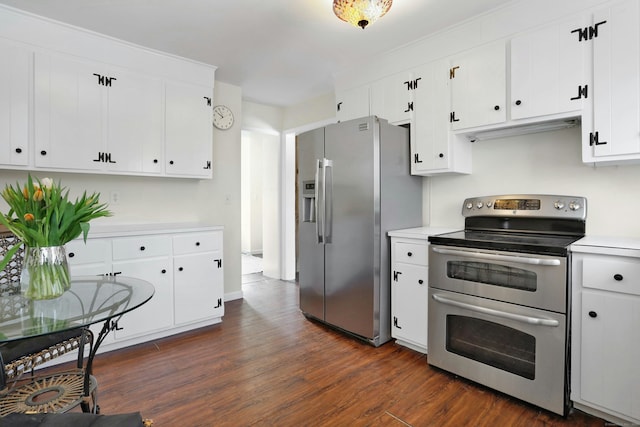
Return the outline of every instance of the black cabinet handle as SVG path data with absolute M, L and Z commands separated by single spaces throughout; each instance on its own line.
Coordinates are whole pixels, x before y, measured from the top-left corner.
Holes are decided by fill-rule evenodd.
M 596 318 L 597 317 L 597 313 L 594 311 L 589 311 L 588 315 L 592 318 Z
M 521 105 L 522 101 L 520 100 L 516 100 L 515 103 L 515 105 L 519 105 L 517 106 Z
M 39 153 L 43 156 L 44 156 L 48 153 L 44 150 L 43 150 Z
M 173 165 L 174 163 L 174 161 L 172 160 L 168 162 L 170 163 L 168 164 Z
M 166 274 L 166 269 L 162 269 L 161 272 L 162 274 Z
M 496 105 L 495 107 L 494 105 L 494 110 L 496 111 L 500 110 L 500 106 Z
M 195 244 L 196 246 L 200 246 L 200 242 L 196 242 Z
M 439 153 L 438 157 L 441 158 L 445 157 L 444 156 L 444 153 Z
M 412 252 L 408 252 L 407 255 L 410 257 L 413 255 Z
M 158 159 L 154 159 L 153 162 L 155 164 L 159 163 L 158 162 Z
M 179 271 L 183 271 L 183 267 L 179 267 L 178 270 Z
M 73 258 L 75 255 L 75 253 L 74 252 L 70 252 L 68 255 L 69 258 Z
M 145 246 L 141 246 L 140 249 L 142 251 L 144 251 L 146 249 Z
M 614 274 L 613 279 L 614 277 L 614 280 L 618 281 L 622 281 L 623 279 L 623 275 L 619 274 Z
M 22 153 L 22 149 L 21 148 L 17 148 L 16 147 L 15 152 L 19 154 Z
M 418 282 L 421 286 L 423 283 L 424 283 L 422 279 L 419 279 Z

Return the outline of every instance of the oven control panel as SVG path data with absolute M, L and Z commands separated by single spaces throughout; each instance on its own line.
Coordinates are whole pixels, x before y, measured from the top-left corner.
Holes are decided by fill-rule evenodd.
M 466 199 L 463 204 L 462 213 L 464 217 L 479 216 L 490 216 L 511 217 L 515 216 L 526 217 L 559 218 L 579 219 L 586 220 L 586 198 L 578 196 L 552 195 L 521 194 L 519 195 L 499 195 L 476 197 Z

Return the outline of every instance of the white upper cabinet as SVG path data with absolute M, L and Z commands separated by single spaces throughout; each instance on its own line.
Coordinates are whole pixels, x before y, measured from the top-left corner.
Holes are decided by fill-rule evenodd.
M 443 173 L 471 173 L 471 144 L 466 138 L 458 137 L 450 133 L 449 116 L 450 112 L 449 65 L 448 61 L 444 60 L 428 64 L 415 70 L 413 74 L 418 83 L 413 91 L 414 119 L 411 126 L 411 173 L 415 175 L 433 175 Z
M 415 89 L 420 83 L 421 77 L 415 75 L 411 72 L 402 72 L 372 83 L 370 91 L 371 99 L 371 114 L 386 119 L 389 123 L 396 124 L 404 124 L 409 122 L 412 118 L 414 109 L 413 98 L 413 93 Z
M 57 54 L 37 53 L 35 59 L 35 166 L 44 168 L 95 171 L 100 170 L 139 173 L 161 173 L 162 137 L 162 87 L 159 79 L 104 64 Z
M 590 94 L 585 64 L 587 52 L 586 44 L 580 42 L 573 31 L 587 26 L 587 16 L 580 16 L 531 32 L 516 37 L 511 40 L 510 69 L 510 85 L 511 89 L 510 104 L 511 111 L 510 118 L 516 120 L 570 112 L 575 111 L 578 116 Z
M 33 53 L 25 48 L 2 41 L 0 41 L 0 93 L 0 165 L 24 166 L 28 164 L 29 144 L 29 94 L 31 83 L 31 64 Z
M 505 44 L 502 40 L 469 51 L 451 58 L 449 76 L 451 80 L 451 100 L 450 121 L 452 130 L 457 130 L 506 122 L 506 55 Z
M 99 169 L 101 165 L 92 161 L 102 149 L 103 125 L 103 112 L 106 108 L 106 99 L 103 95 L 103 86 L 99 85 L 95 73 L 101 72 L 100 68 L 80 59 L 50 54 L 36 53 L 35 60 L 35 167 L 89 170 Z
M 627 0 L 595 12 L 591 24 L 574 35 L 581 38 L 583 43 L 591 45 L 593 52 L 593 111 L 588 111 L 583 118 L 583 161 L 587 163 L 616 164 L 631 162 L 636 163 L 640 162 L 640 3 L 636 0 Z
M 213 95 L 212 88 L 180 82 L 165 82 L 165 98 L 166 106 L 165 121 L 166 139 L 165 166 L 167 175 L 208 178 L 212 177 L 212 100 Z
M 108 134 L 106 138 L 105 151 L 111 154 L 118 162 L 106 165 L 109 170 L 128 172 L 140 172 L 152 174 L 159 174 L 162 170 L 163 124 L 162 81 L 158 78 L 121 69 L 114 68 L 113 73 L 118 78 L 108 90 Z
M 366 86 L 359 86 L 355 88 L 341 91 L 336 91 L 336 118 L 338 122 L 341 122 L 362 117 L 370 116 L 370 88 L 367 84 Z

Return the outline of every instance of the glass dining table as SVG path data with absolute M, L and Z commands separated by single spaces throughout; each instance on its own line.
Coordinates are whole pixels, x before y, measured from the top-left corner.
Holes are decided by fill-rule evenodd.
M 155 291 L 152 284 L 140 279 L 117 275 L 119 276 L 84 276 L 72 277 L 71 286 L 61 297 L 49 300 L 31 300 L 22 295 L 18 283 L 0 288 L 0 346 L 14 342 L 88 327 L 94 324 L 103 324 L 86 357 L 86 365 L 84 377 L 84 395 L 86 396 L 91 386 L 93 361 L 100 346 L 110 331 L 117 327 L 117 321 L 122 315 L 143 305 L 151 299 Z M 0 395 L 0 406 L 4 399 Z

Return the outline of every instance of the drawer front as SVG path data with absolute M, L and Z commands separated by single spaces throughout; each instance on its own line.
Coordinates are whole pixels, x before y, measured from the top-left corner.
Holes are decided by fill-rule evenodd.
M 222 250 L 222 232 L 205 232 L 201 233 L 191 233 L 173 236 L 173 250 L 175 255 L 205 252 L 218 251 Z
M 70 241 L 65 246 L 68 263 L 72 265 L 92 264 L 97 263 L 103 263 L 110 260 L 110 243 L 108 240 L 100 239 L 88 239 L 85 243 L 82 239 Z
M 394 246 L 394 261 L 397 262 L 428 266 L 428 244 L 416 243 L 397 242 Z
M 640 295 L 640 260 L 635 258 L 620 257 L 614 256 L 604 256 L 600 255 L 596 256 L 584 255 L 582 264 L 583 280 L 583 287 L 591 288 L 636 295 Z
M 120 238 L 114 239 L 112 243 L 113 247 L 113 260 L 125 260 L 135 258 L 145 258 L 161 256 L 167 256 L 171 255 L 171 239 L 167 236 L 139 236 L 128 238 Z

